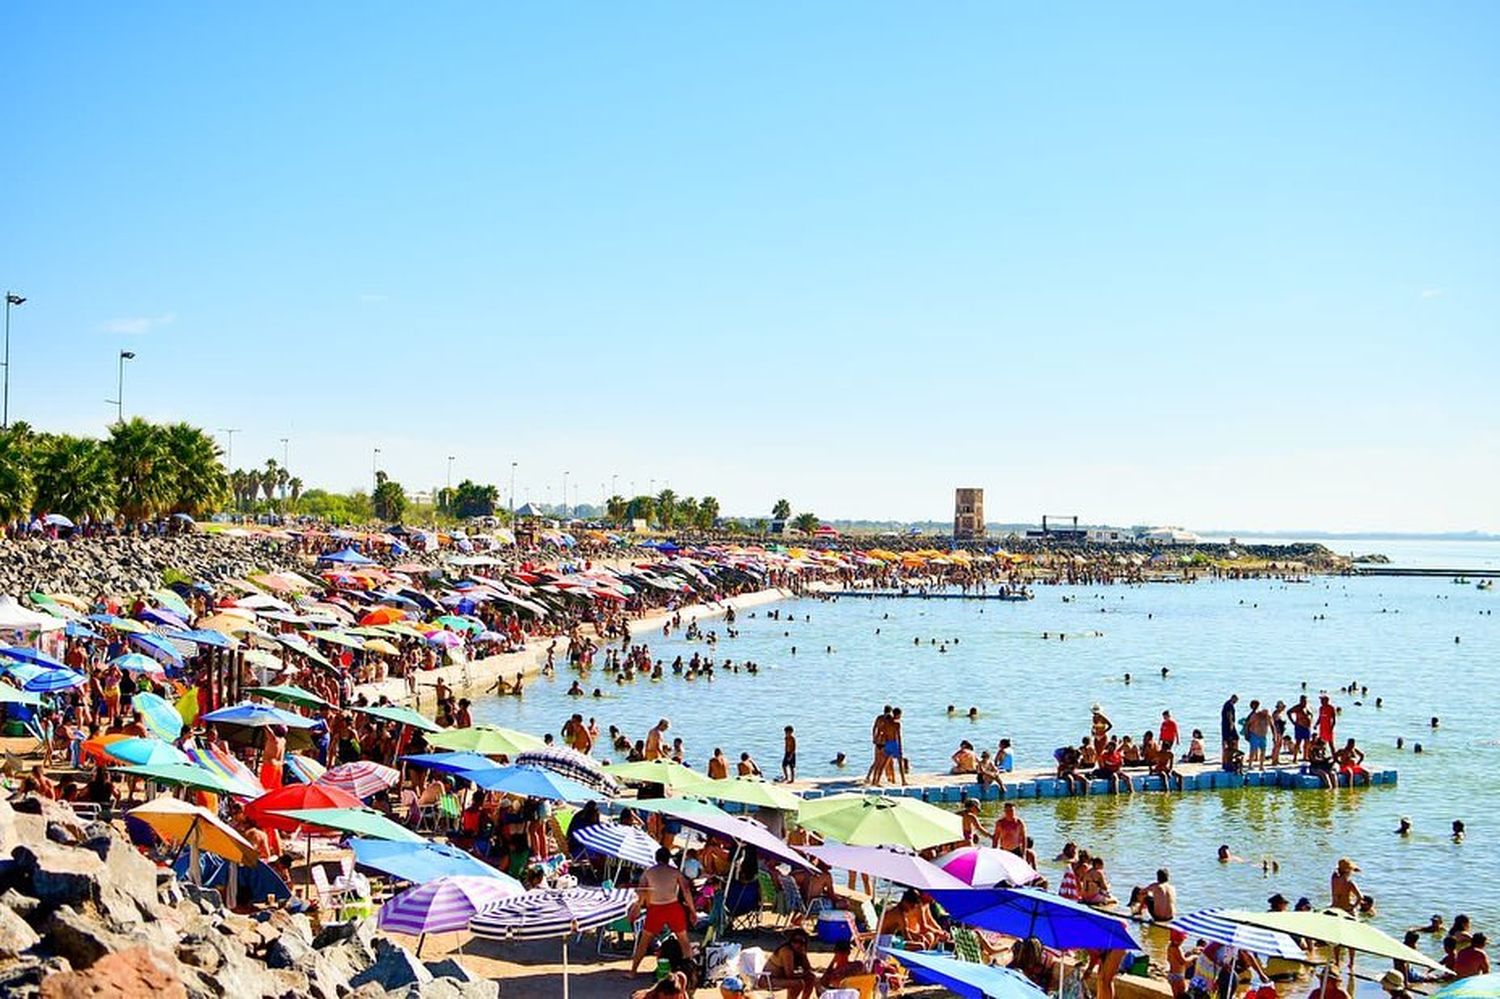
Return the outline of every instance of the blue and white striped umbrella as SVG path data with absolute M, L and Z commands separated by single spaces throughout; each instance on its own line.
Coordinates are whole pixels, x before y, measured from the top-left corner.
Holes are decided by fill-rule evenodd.
M 87 682 L 87 678 L 84 674 L 68 669 L 47 669 L 38 673 L 23 683 L 23 690 L 36 693 L 47 693 L 69 689 L 80 686 Z
M 1194 937 L 1263 956 L 1273 956 L 1304 961 L 1306 954 L 1287 933 L 1236 922 L 1222 917 L 1217 909 L 1206 909 L 1182 915 L 1165 924 L 1170 929 L 1175 929 Z
M 518 895 L 523 891 L 515 880 L 476 876 L 445 876 L 414 887 L 392 898 L 382 905 L 378 914 L 378 924 L 381 929 L 420 937 L 425 934 L 461 931 L 468 928 L 470 920 L 486 906 Z
M 584 827 L 573 832 L 573 838 L 591 852 L 605 855 L 639 867 L 649 867 L 655 864 L 655 855 L 659 844 L 651 837 L 638 828 L 610 823 L 601 823 Z
M 561 937 L 601 927 L 625 915 L 638 896 L 637 891 L 622 889 L 573 888 L 533 890 L 489 905 L 471 919 L 469 929 L 477 937 L 500 940 L 531 940 Z

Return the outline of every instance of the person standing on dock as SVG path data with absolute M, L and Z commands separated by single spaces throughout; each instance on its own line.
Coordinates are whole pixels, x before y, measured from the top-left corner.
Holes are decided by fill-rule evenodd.
M 1334 739 L 1337 711 L 1327 694 L 1322 694 L 1319 698 L 1320 703 L 1318 708 L 1317 721 L 1318 737 L 1331 747 L 1335 744 Z
M 1221 764 L 1226 771 L 1230 768 L 1234 754 L 1238 752 L 1238 743 L 1239 739 L 1237 719 L 1238 694 L 1231 694 L 1221 707 Z
M 1288 716 L 1292 723 L 1294 739 L 1292 757 L 1293 762 L 1300 760 L 1304 762 L 1310 761 L 1312 726 L 1313 717 L 1308 702 L 1307 696 L 1304 694 L 1299 697 L 1299 701 L 1288 710 Z

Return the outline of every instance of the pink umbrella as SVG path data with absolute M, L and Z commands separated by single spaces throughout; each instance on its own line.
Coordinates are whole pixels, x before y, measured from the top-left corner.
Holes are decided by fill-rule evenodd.
M 936 858 L 934 862 L 941 869 L 972 887 L 1021 886 L 1028 885 L 1038 878 L 1038 872 L 1021 858 L 1010 852 L 990 847 L 968 846 L 951 851 Z
M 367 799 L 388 789 L 400 781 L 400 773 L 393 768 L 369 761 L 356 761 L 329 769 L 316 779 L 314 783 L 338 788 L 360 799 Z
M 924 890 L 967 887 L 958 878 L 914 854 L 884 847 L 862 846 L 828 845 L 815 847 L 800 847 L 802 851 L 832 867 L 868 875 L 908 887 Z

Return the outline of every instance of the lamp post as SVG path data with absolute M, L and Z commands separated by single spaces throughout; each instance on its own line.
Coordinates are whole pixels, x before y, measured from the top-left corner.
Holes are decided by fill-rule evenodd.
M 283 446 L 283 458 L 282 467 L 283 471 L 289 475 L 289 437 L 283 437 L 279 439 Z M 282 482 L 279 486 L 280 501 L 284 504 L 286 499 L 286 482 Z
M 374 492 L 378 485 L 378 459 L 381 453 L 381 447 L 374 447 L 372 455 L 372 493 L 371 495 L 373 503 Z
M 510 524 L 513 534 L 516 528 L 515 519 L 515 485 L 518 462 L 512 461 L 510 466 L 511 470 L 509 497 L 510 519 Z
M 571 473 L 565 470 L 563 474 L 561 499 L 563 511 L 563 521 L 568 520 L 568 478 Z
M 18 306 L 25 303 L 27 299 L 13 292 L 7 291 L 5 295 L 5 319 L 3 364 L 4 368 L 3 415 L 0 415 L 0 424 L 3 424 L 3 428 L 8 429 L 8 395 L 10 364 L 10 314 L 12 306 Z
M 235 433 L 240 432 L 240 428 L 219 428 L 219 432 L 225 434 L 227 439 L 226 450 L 226 466 L 232 469 L 233 465 L 232 457 L 233 437 Z
M 117 408 L 117 423 L 123 423 L 123 374 L 126 360 L 133 360 L 136 356 L 134 352 L 121 349 L 118 355 L 117 396 L 115 400 L 105 400 L 106 402 L 115 404 Z

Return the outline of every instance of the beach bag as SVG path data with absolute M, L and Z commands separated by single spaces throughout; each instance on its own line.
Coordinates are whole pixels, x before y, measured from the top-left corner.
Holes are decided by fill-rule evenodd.
M 721 941 L 710 944 L 705 950 L 704 961 L 706 972 L 703 978 L 708 981 L 717 981 L 735 974 L 740 968 L 739 960 L 742 947 L 738 942 Z

